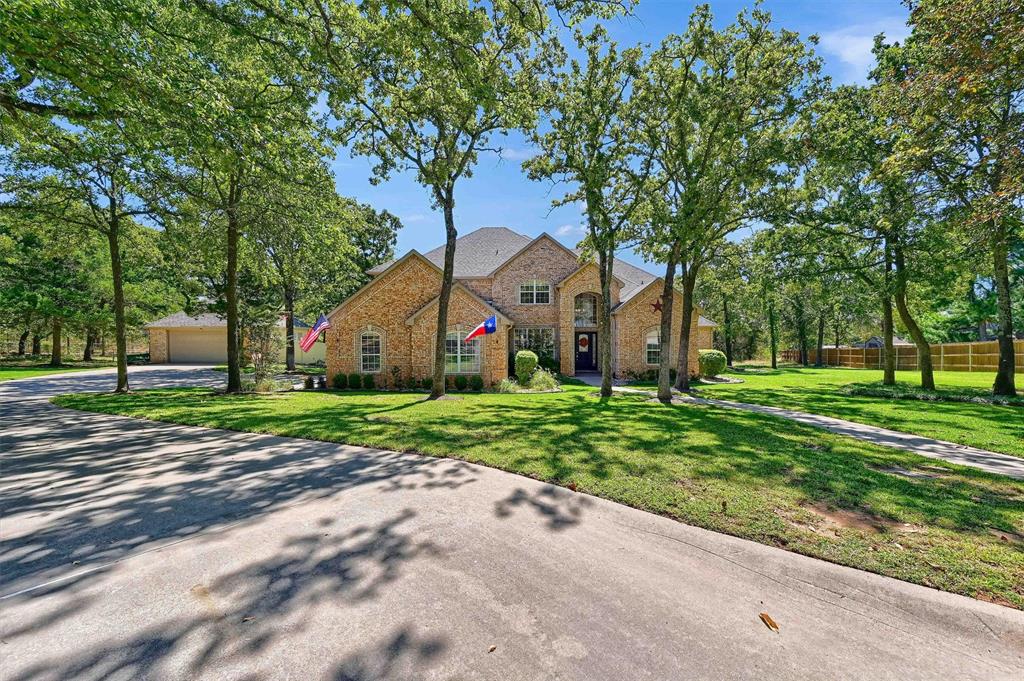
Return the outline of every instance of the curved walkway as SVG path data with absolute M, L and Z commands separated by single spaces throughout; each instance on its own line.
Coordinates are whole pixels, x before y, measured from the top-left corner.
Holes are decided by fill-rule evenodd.
M 736 539 L 534 480 L 458 461 L 296 439 L 184 426 L 60 409 L 44 399 L 61 391 L 112 388 L 110 374 L 81 375 L 13 381 L 0 386 L 0 498 L 4 522 L 0 553 L 0 629 L 4 680 L 274 678 L 371 680 L 448 679 L 866 679 L 1019 679 L 1024 663 L 1024 613 Z M 131 372 L 135 388 L 219 383 L 224 375 L 206 370 L 153 367 Z M 765 626 L 759 615 L 767 612 L 780 628 L 778 634 Z
M 1009 455 L 865 424 L 783 408 L 678 394 L 672 399 L 675 404 L 699 404 L 760 413 L 787 419 L 879 445 L 906 450 L 929 458 L 938 459 L 1017 479 L 1024 479 L 1024 458 Z M 641 390 L 622 386 L 612 388 L 623 393 L 641 394 L 656 398 L 656 391 Z

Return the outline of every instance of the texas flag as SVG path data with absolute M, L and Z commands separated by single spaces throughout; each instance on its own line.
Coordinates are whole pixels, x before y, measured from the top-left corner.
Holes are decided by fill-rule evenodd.
M 469 341 L 481 335 L 495 333 L 497 326 L 496 316 L 491 316 L 475 328 L 466 336 L 465 341 Z

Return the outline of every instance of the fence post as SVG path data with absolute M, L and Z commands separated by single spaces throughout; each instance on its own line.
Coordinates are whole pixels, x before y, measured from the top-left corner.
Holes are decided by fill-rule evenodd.
M 972 354 L 973 344 L 968 342 L 968 372 L 973 372 L 973 367 Z
M 940 345 L 940 371 L 944 371 L 944 343 Z
M 893 349 L 894 355 L 894 369 L 898 371 L 899 365 L 899 354 L 898 346 L 894 345 Z

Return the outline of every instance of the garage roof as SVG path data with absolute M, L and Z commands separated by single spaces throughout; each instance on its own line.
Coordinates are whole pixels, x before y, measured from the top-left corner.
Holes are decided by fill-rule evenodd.
M 226 327 L 226 319 L 221 315 L 214 313 L 207 313 L 191 316 L 182 311 L 173 314 L 149 323 L 144 326 L 149 329 L 160 328 L 209 328 Z M 293 321 L 297 328 L 309 328 L 308 324 L 297 318 Z M 284 326 L 284 318 L 278 321 L 278 326 Z

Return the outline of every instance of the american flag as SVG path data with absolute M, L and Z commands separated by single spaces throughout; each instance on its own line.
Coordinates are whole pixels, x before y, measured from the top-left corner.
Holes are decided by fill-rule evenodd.
M 310 329 L 300 342 L 300 346 L 304 353 L 309 351 L 315 343 L 321 332 L 331 327 L 331 325 L 328 319 L 324 315 L 320 315 L 316 323 Z

